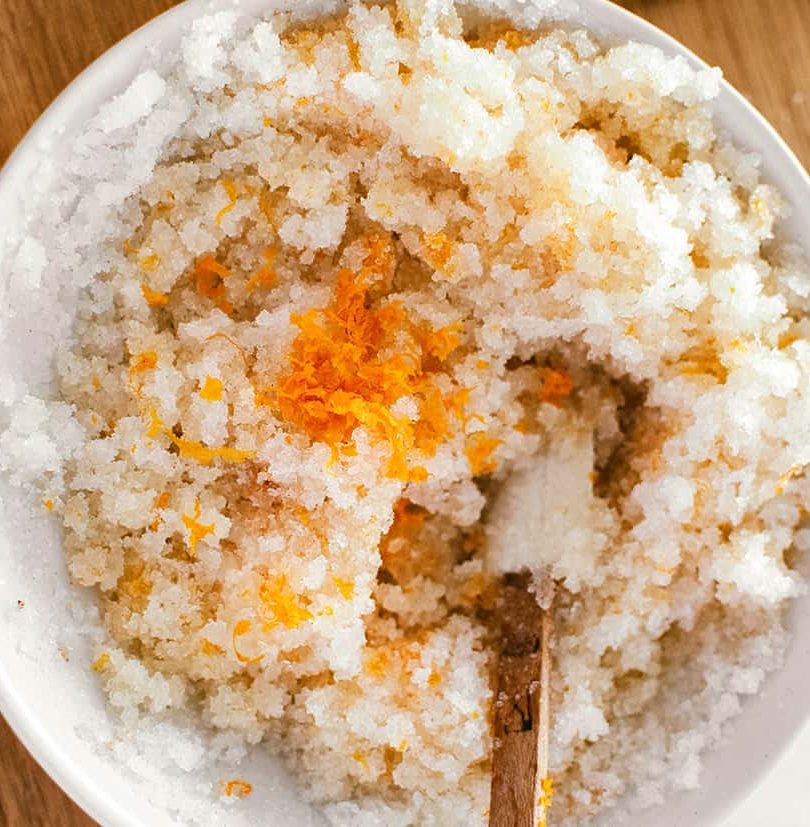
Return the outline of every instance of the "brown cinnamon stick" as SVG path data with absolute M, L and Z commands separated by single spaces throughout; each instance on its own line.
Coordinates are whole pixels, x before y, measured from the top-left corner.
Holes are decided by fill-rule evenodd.
M 550 614 L 538 605 L 534 593 L 529 591 L 530 574 L 509 574 L 504 577 L 500 599 L 500 648 L 498 670 L 498 687 L 495 699 L 493 761 L 489 823 L 490 827 L 534 827 L 537 800 L 538 778 L 545 779 L 548 771 L 548 748 L 549 706 L 548 702 Z

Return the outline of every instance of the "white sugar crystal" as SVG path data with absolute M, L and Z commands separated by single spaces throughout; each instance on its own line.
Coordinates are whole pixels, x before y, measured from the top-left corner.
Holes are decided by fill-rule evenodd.
M 92 126 L 101 131 L 106 133 L 134 125 L 154 109 L 166 92 L 166 82 L 153 69 L 142 73 L 135 78 L 126 91 L 103 106 L 92 122 Z

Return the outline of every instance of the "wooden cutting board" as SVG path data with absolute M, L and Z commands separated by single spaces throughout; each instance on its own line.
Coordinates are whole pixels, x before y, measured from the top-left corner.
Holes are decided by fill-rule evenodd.
M 754 102 L 783 135 L 805 164 L 810 167 L 810 0 L 625 0 L 624 5 L 674 35 L 711 63 L 722 66 L 728 79 Z M 40 113 L 78 72 L 114 43 L 152 17 L 175 4 L 172 0 L 0 0 L 0 164 Z M 40 770 L 0 718 L 0 827 L 92 827 L 93 822 L 81 813 Z

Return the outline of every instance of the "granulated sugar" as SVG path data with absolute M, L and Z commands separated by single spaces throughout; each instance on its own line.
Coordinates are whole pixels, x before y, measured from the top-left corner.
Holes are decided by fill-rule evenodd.
M 493 642 L 488 623 L 498 574 L 525 567 L 556 580 L 552 759 L 555 825 L 580 824 L 625 796 L 622 807 L 651 804 L 700 780 L 701 757 L 783 656 L 783 607 L 805 589 L 788 562 L 804 546 L 810 448 L 810 282 L 805 268 L 772 242 L 783 209 L 778 194 L 758 180 L 757 163 L 718 135 L 710 116 L 720 77 L 632 42 L 606 50 L 585 31 L 549 29 L 537 35 L 499 23 L 464 22 L 450 1 L 402 0 L 384 7 L 354 3 L 344 17 L 300 24 L 281 14 L 256 22 L 225 11 L 198 20 L 177 54 L 143 73 L 87 126 L 41 215 L 42 227 L 21 243 L 7 299 L 20 305 L 39 289 L 78 295 L 78 312 L 54 317 L 50 335 L 61 340 L 58 398 L 43 400 L 13 382 L 0 393 L 12 410 L 0 443 L 0 468 L 61 516 L 70 572 L 76 583 L 96 591 L 106 632 L 92 667 L 126 726 L 168 727 L 174 713 L 198 715 L 203 726 L 279 751 L 333 824 L 484 825 L 488 814 Z

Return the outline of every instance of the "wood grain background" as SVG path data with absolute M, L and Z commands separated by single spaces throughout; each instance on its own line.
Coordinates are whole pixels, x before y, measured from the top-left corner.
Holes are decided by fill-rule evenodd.
M 752 100 L 780 131 L 806 166 L 810 166 L 810 0 L 624 0 L 624 5 L 680 39 L 710 63 L 722 66 L 727 78 Z M 172 0 L 0 0 L 0 160 L 1 164 L 40 113 L 76 74 L 115 42 L 151 18 L 175 4 Z M 92 827 L 93 822 L 71 803 L 37 766 L 0 718 L 0 827 Z

